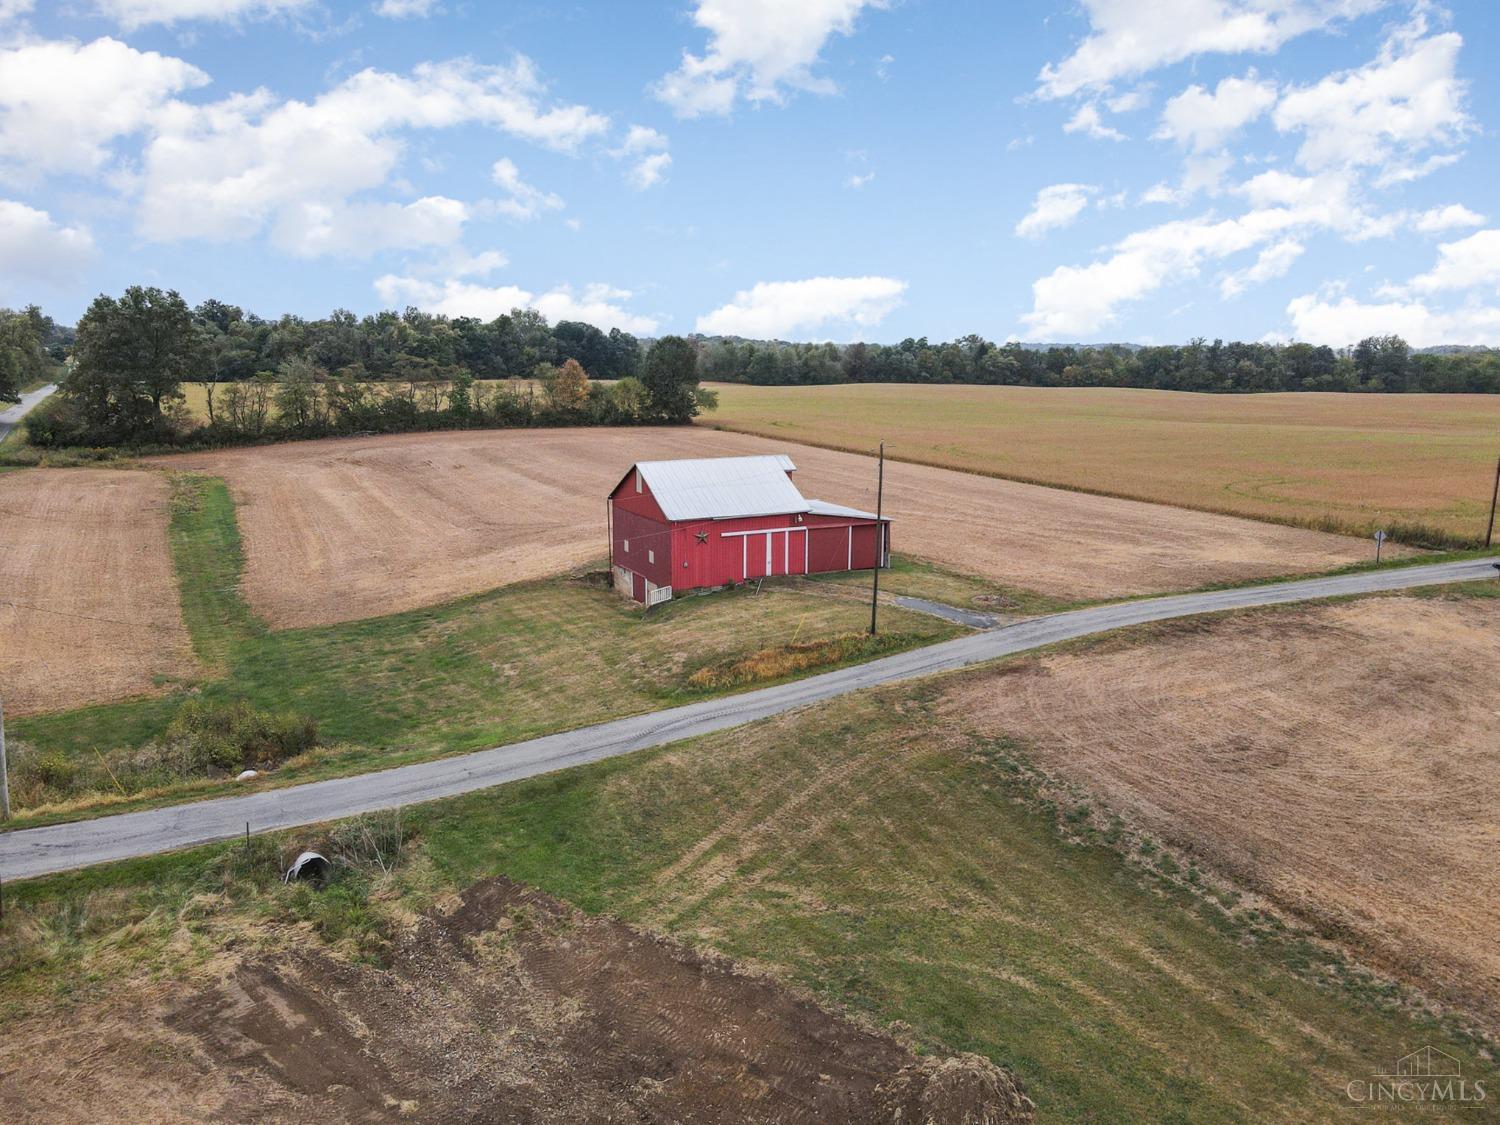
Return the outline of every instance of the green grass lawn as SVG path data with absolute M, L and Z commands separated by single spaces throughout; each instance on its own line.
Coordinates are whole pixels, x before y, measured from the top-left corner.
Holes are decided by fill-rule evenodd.
M 201 682 L 170 685 L 165 695 L 12 721 L 11 735 L 44 750 L 91 756 L 96 748 L 138 745 L 161 734 L 182 699 L 189 694 L 212 700 L 244 699 L 259 709 L 300 712 L 318 719 L 324 741 L 335 745 L 278 770 L 268 782 L 287 783 L 377 768 L 504 743 L 684 702 L 709 694 L 686 683 L 696 669 L 785 644 L 860 632 L 868 626 L 868 609 L 859 602 L 782 584 L 673 601 L 647 614 L 609 591 L 560 577 L 509 587 L 428 609 L 331 626 L 272 632 L 254 616 L 238 592 L 242 556 L 233 503 L 218 479 L 183 476 L 175 478 L 171 538 L 186 623 L 206 673 Z M 882 617 L 884 645 L 857 647 L 855 660 L 953 636 L 960 630 L 932 617 L 886 608 Z M 174 796 L 103 796 L 86 811 L 117 811 Z M 234 786 L 232 781 L 189 785 L 174 795 L 201 795 Z M 12 828 L 63 816 L 46 813 L 13 822 Z M 921 568 L 919 581 L 932 581 L 930 568 Z
M 977 738 L 935 707 L 939 683 L 870 692 L 735 731 L 404 811 L 411 842 L 397 874 L 381 881 L 350 874 L 321 895 L 275 882 L 277 859 L 324 840 L 316 829 L 10 886 L 0 962 L 1 1015 L 66 1011 L 66 1004 L 105 994 L 122 976 L 188 977 L 227 947 L 272 955 L 290 943 L 321 939 L 351 958 L 379 958 L 384 934 L 453 889 L 498 872 L 522 879 L 595 912 L 609 912 L 748 961 L 880 1023 L 905 1021 L 927 1050 L 976 1050 L 1021 1073 L 1045 1120 L 1109 1122 L 1328 1121 L 1343 1111 L 1342 1088 L 1428 1042 L 1465 1061 L 1465 1074 L 1486 1075 L 1474 1041 L 1397 1005 L 1395 991 L 1368 980 L 1252 911 L 1188 890 L 1160 874 L 1168 862 L 1144 846 L 1125 856 L 1122 842 L 1041 799 L 1021 749 Z

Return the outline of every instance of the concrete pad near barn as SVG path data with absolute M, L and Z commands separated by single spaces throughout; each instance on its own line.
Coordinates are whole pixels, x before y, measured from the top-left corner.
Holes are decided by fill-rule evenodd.
M 254 609 L 277 628 L 351 620 L 428 605 L 604 559 L 608 552 L 605 497 L 627 465 L 643 460 L 785 453 L 795 461 L 802 492 L 872 511 L 875 505 L 876 469 L 874 458 L 697 426 L 665 428 L 593 428 L 452 432 L 304 442 L 160 458 L 156 463 L 223 476 L 237 502 L 247 555 L 245 590 Z M 973 575 L 1055 597 L 1086 599 L 1157 593 L 1215 583 L 1322 571 L 1368 558 L 1374 546 L 1357 539 L 1231 517 L 1035 486 L 887 460 L 884 513 L 900 529 L 896 550 Z
M 193 674 L 197 668 L 183 619 L 168 544 L 169 483 L 162 473 L 101 469 L 34 469 L 0 475 L 0 693 L 8 717 L 59 710 L 154 692 L 162 681 Z

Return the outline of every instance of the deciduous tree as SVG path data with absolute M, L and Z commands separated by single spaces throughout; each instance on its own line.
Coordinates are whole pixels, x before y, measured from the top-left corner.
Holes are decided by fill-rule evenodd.
M 74 367 L 65 389 L 80 408 L 87 424 L 124 437 L 165 430 L 164 405 L 170 400 L 182 398 L 181 383 L 206 362 L 205 336 L 195 323 L 191 311 L 177 292 L 133 286 L 118 300 L 101 294 L 91 305 L 78 325 Z
M 655 342 L 646 357 L 642 381 L 650 397 L 652 415 L 657 420 L 673 423 L 686 422 L 698 413 L 699 405 L 695 392 L 698 386 L 696 363 L 696 350 L 691 342 L 679 336 L 665 336 Z

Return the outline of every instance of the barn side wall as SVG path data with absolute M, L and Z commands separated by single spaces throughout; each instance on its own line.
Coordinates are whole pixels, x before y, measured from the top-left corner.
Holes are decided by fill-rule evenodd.
M 668 524 L 620 507 L 616 502 L 612 517 L 612 565 L 622 566 L 660 586 L 672 585 L 671 571 L 672 541 L 671 529 Z
M 674 525 L 674 560 L 672 585 L 677 590 L 719 586 L 746 580 L 745 560 L 747 552 L 742 532 L 783 529 L 801 527 L 794 515 L 781 515 L 720 520 L 687 521 Z M 761 565 L 750 567 L 750 580 L 764 575 L 764 539 L 757 537 L 761 554 Z M 791 573 L 803 573 L 803 550 L 799 543 L 794 550 Z M 785 554 L 783 550 L 772 573 L 786 573 Z M 802 532 L 792 532 L 793 538 L 800 540 Z M 700 534 L 706 537 L 701 543 L 698 538 Z
M 761 577 L 869 569 L 876 565 L 877 537 L 873 520 L 795 514 L 720 520 L 689 521 L 672 525 L 673 557 L 670 582 L 676 592 L 755 580 Z M 766 565 L 766 541 L 762 535 L 751 535 L 748 544 L 744 532 L 781 531 L 787 531 L 773 536 L 770 569 Z

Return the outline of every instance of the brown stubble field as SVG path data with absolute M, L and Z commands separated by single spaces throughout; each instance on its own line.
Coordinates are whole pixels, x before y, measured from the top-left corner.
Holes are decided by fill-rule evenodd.
M 965 681 L 947 696 L 946 710 L 992 735 L 1018 739 L 1044 769 L 1082 787 L 1135 824 L 1352 946 L 1360 958 L 1484 1017 L 1491 1028 L 1500 1027 L 1500 782 L 1493 685 L 1500 679 L 1500 599 L 1392 597 L 1206 619 L 1116 638 L 1075 653 L 1051 655 Z
M 883 439 L 894 457 L 1040 483 L 1368 535 L 1377 527 L 1402 527 L 1468 545 L 1484 534 L 1495 470 L 1500 419 L 1500 395 L 1283 393 L 1267 394 L 1205 394 L 1120 388 L 1049 388 L 870 384 L 808 387 L 715 386 L 721 405 L 711 422 L 731 429 L 840 448 L 866 448 Z
M 696 427 L 452 432 L 310 442 L 162 458 L 159 464 L 223 476 L 236 499 L 247 555 L 245 587 L 252 606 L 277 628 L 332 623 L 413 608 L 579 566 L 605 555 L 605 494 L 634 460 L 790 452 L 799 467 L 796 480 L 806 496 L 873 509 L 876 465 L 867 457 Z M 1346 537 L 1161 506 L 1046 488 L 917 465 L 889 464 L 884 509 L 893 519 L 896 550 L 1011 586 L 1063 599 L 1090 599 L 1153 593 L 1215 583 L 1325 570 L 1365 559 L 1368 545 Z
M 149 693 L 163 680 L 191 675 L 196 667 L 183 619 L 168 547 L 169 483 L 161 472 L 96 469 L 37 469 L 0 474 L 0 692 L 8 715 L 17 716 Z

